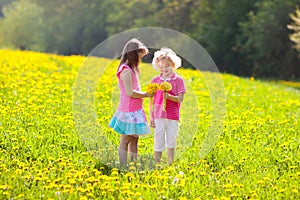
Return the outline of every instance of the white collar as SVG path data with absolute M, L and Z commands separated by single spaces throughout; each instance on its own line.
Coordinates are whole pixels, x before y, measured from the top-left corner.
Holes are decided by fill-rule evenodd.
M 161 73 L 159 77 L 159 78 L 164 81 L 176 80 L 175 79 L 177 78 L 177 74 L 173 72 L 170 77 L 167 78 L 163 78 Z

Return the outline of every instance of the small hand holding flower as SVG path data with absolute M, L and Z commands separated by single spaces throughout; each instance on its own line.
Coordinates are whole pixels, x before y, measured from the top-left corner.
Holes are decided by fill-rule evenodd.
M 170 95 L 169 94 L 168 92 L 164 92 L 164 99 L 168 99 Z
M 169 96 L 168 91 L 170 91 L 172 89 L 172 85 L 168 82 L 163 82 L 159 85 L 159 89 L 163 91 L 164 91 L 164 105 L 163 107 L 165 111 L 166 108 L 166 100 Z

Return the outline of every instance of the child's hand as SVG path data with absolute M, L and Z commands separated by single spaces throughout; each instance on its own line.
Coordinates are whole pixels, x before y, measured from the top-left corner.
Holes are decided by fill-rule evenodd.
M 145 95 L 145 97 L 153 97 L 154 95 L 155 94 L 151 94 L 146 92 Z
M 154 119 L 150 119 L 150 127 L 155 128 L 155 123 Z
M 164 99 L 168 99 L 169 97 L 169 93 L 168 92 L 164 92 Z

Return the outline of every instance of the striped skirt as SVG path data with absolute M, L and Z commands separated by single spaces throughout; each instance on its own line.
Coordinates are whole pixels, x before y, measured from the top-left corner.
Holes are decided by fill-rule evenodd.
M 109 126 L 113 128 L 114 130 L 120 134 L 131 135 L 139 135 L 148 134 L 150 133 L 150 129 L 148 125 L 145 113 L 143 109 L 140 109 L 140 110 L 132 112 L 126 112 L 116 111 L 116 113 L 115 113 L 110 121 Z

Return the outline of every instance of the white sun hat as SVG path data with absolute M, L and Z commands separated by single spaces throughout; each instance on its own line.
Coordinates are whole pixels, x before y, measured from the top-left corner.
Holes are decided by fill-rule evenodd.
M 175 64 L 174 69 L 179 69 L 177 68 L 181 67 L 181 58 L 178 56 L 177 56 L 175 52 L 169 48 L 164 47 L 154 53 L 154 56 L 152 62 L 152 67 L 153 65 L 154 69 L 158 70 L 160 68 L 157 65 L 158 59 L 160 58 L 167 57 Z
M 145 50 L 146 54 L 148 53 L 148 49 L 141 41 L 136 38 L 133 38 L 127 42 L 124 46 L 123 50 L 122 51 L 122 55 L 123 55 L 128 52 L 136 50 L 143 49 Z

